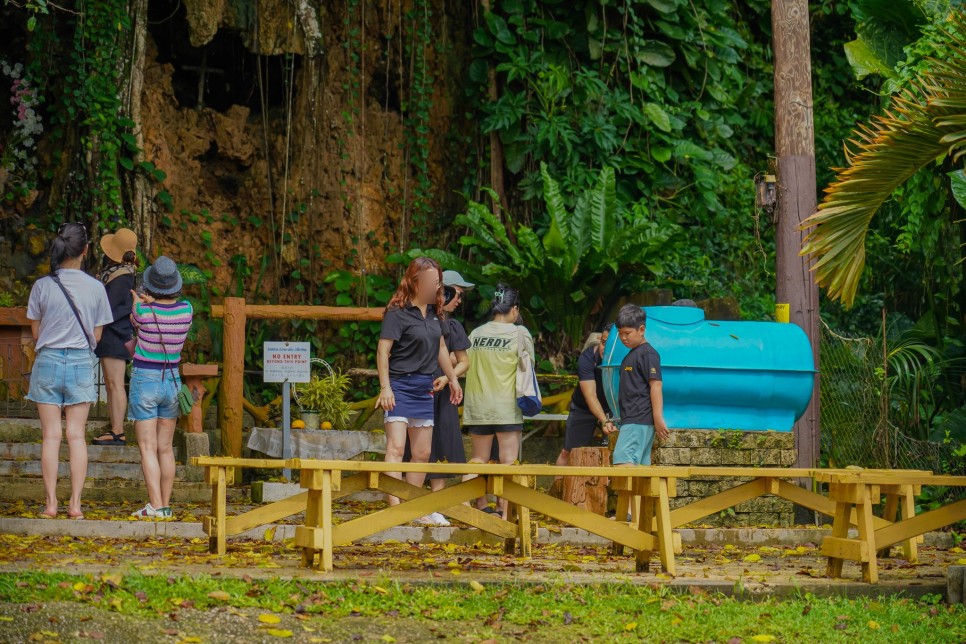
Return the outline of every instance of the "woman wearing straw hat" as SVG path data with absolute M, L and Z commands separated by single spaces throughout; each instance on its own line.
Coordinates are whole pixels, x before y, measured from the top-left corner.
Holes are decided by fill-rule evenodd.
M 103 267 L 98 277 L 105 287 L 112 310 L 114 321 L 105 327 L 94 354 L 99 358 L 106 388 L 111 425 L 111 429 L 91 441 L 93 445 L 126 445 L 123 426 L 127 405 L 127 396 L 125 388 L 125 375 L 127 363 L 132 357 L 129 347 L 133 334 L 133 326 L 130 319 L 133 303 L 131 292 L 135 289 L 137 257 L 136 252 L 138 239 L 133 230 L 121 228 L 114 233 L 105 235 L 101 238 L 100 245 L 103 252 Z
M 134 423 L 149 500 L 144 507 L 131 515 L 139 518 L 172 517 L 170 503 L 176 467 L 173 450 L 173 439 L 180 408 L 177 398 L 181 385 L 178 369 L 184 344 L 192 323 L 193 307 L 188 301 L 180 299 L 182 279 L 175 262 L 162 255 L 143 274 L 144 295 L 132 292 L 134 303 L 132 317 L 138 337 L 134 355 L 128 416 Z

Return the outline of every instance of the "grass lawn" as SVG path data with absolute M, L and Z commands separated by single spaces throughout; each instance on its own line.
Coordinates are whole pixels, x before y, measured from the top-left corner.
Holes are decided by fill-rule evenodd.
M 464 581 L 435 585 L 409 585 L 376 578 L 365 582 L 326 583 L 301 579 L 265 579 L 151 575 L 135 572 L 88 576 L 40 572 L 0 573 L 0 641 L 89 641 L 252 642 L 279 639 L 309 642 L 360 641 L 400 642 L 451 639 L 466 641 L 607 641 L 617 639 L 700 642 L 966 642 L 966 608 L 941 605 L 938 595 L 916 601 L 899 597 L 868 599 L 816 598 L 806 592 L 792 599 L 744 601 L 694 590 L 684 595 L 665 588 L 616 583 L 596 585 L 503 585 Z

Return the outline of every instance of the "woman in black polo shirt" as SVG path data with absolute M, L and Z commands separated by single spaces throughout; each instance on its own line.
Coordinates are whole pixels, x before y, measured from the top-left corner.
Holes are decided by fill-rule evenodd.
M 443 338 L 441 326 L 437 313 L 443 306 L 442 272 L 437 262 L 421 256 L 410 263 L 397 290 L 386 307 L 377 352 L 377 367 L 381 389 L 376 406 L 385 410 L 386 462 L 402 462 L 408 434 L 413 462 L 420 463 L 428 462 L 431 450 L 434 419 L 434 374 L 438 367 L 448 379 L 451 400 L 455 406 L 462 401 L 462 392 Z M 411 484 L 422 488 L 426 473 L 407 473 L 405 479 Z M 417 521 L 430 525 L 435 522 L 427 516 Z M 389 496 L 390 505 L 398 503 L 398 498 Z M 396 478 L 402 478 L 401 473 L 390 473 Z

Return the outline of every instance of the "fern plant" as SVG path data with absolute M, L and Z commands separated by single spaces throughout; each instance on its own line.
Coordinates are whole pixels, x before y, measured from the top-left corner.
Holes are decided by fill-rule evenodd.
M 465 213 L 456 217 L 455 224 L 466 228 L 468 233 L 460 238 L 460 245 L 468 251 L 468 261 L 444 250 L 412 250 L 408 256 L 428 255 L 447 268 L 454 268 L 486 285 L 502 281 L 519 288 L 528 305 L 526 313 L 542 334 L 542 341 L 551 354 L 568 353 L 579 345 L 587 328 L 594 323 L 594 313 L 604 312 L 641 277 L 661 273 L 662 256 L 680 229 L 675 225 L 658 225 L 640 204 L 626 208 L 616 194 L 614 169 L 607 167 L 600 171 L 592 188 L 570 200 L 575 206 L 570 209 L 558 183 L 542 163 L 541 171 L 547 225 L 539 227 L 512 226 L 510 216 L 499 217 L 484 204 L 471 201 Z

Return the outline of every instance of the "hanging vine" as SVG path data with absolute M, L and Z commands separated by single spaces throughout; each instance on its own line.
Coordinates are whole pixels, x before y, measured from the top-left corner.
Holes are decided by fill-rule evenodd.
M 410 238 L 416 238 L 426 227 L 432 208 L 432 183 L 429 172 L 430 118 L 432 99 L 433 72 L 428 63 L 428 55 L 433 43 L 432 12 L 430 0 L 414 0 L 411 8 L 405 15 L 405 56 L 409 62 L 409 74 L 410 78 L 408 100 L 403 107 L 405 117 L 405 154 L 407 165 L 407 173 L 411 173 L 412 194 L 404 199 L 404 224 L 401 245 L 405 249 Z M 407 176 L 407 189 L 411 181 Z

